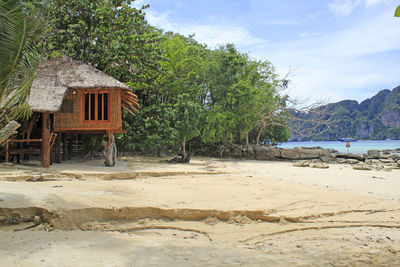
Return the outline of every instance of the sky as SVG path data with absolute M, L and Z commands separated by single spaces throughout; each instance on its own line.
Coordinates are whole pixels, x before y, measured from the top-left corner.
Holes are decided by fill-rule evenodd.
M 186 36 L 194 34 L 197 41 L 205 44 L 212 49 L 228 43 L 234 43 L 240 52 L 248 53 L 253 59 L 270 61 L 282 77 L 289 74 L 291 82 L 288 94 L 292 97 L 308 101 L 322 100 L 334 102 L 346 99 L 361 101 L 374 95 L 382 89 L 392 89 L 400 84 L 400 18 L 393 18 L 395 9 L 400 4 L 400 0 L 199 0 L 136 0 L 134 4 L 137 8 L 145 3 L 151 5 L 146 11 L 146 17 L 149 23 L 164 30 L 182 34 Z

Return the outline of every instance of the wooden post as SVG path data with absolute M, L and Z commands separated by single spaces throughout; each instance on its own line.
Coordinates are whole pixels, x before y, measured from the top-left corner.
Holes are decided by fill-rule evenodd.
M 44 167 L 49 167 L 50 165 L 50 126 L 48 113 L 42 113 L 42 134 L 41 153 L 41 166 Z
M 9 142 L 6 142 L 5 145 L 5 162 L 9 162 Z
M 107 141 L 104 141 L 103 139 L 102 143 L 105 148 L 103 152 L 103 154 L 105 158 L 105 165 L 109 167 L 111 167 L 115 166 L 116 161 L 117 149 L 114 136 L 111 132 L 109 135 L 109 139 L 110 145 L 108 145 Z
M 58 132 L 55 142 L 56 142 L 55 145 L 56 145 L 55 158 L 54 162 L 57 163 L 61 163 L 61 135 L 63 134 L 59 133 Z
M 20 164 L 21 155 L 18 153 L 16 156 L 17 160 L 17 164 Z M 17 149 L 18 151 L 21 147 L 21 144 L 19 143 L 16 144 Z
M 66 134 L 64 133 L 62 133 L 62 138 L 61 136 L 62 142 L 62 161 L 65 161 L 66 159 L 66 152 L 67 154 L 66 145 Z
M 71 136 L 70 135 L 67 139 L 67 160 L 71 160 L 72 159 L 73 149 L 73 140 Z

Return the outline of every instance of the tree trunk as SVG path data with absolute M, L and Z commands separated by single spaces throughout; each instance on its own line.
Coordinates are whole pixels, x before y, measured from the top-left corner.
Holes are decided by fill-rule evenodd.
M 49 114 L 47 113 L 42 113 L 42 133 L 41 152 L 41 166 L 46 168 L 50 166 L 50 129 Z
M 266 126 L 266 124 L 267 123 L 263 122 L 262 127 L 261 125 L 257 133 L 256 140 L 256 145 L 259 145 L 260 138 L 262 133 L 264 130 Z
M 186 141 L 184 137 L 182 143 L 183 154 L 182 158 L 185 158 L 186 156 L 186 148 L 185 145 L 186 147 L 186 142 L 184 141 Z
M 247 131 L 245 138 L 246 136 L 246 145 L 248 148 L 249 144 L 249 134 Z
M 10 121 L 7 125 L 0 129 L 0 144 L 4 143 L 5 142 L 13 135 L 17 133 L 16 129 L 18 129 L 21 125 L 15 121 Z
M 116 163 L 117 149 L 115 142 L 115 139 L 113 134 L 110 134 L 110 143 L 109 145 L 107 141 L 102 141 L 103 145 L 105 148 L 103 152 L 103 154 L 105 158 L 105 166 L 112 167 L 114 167 Z

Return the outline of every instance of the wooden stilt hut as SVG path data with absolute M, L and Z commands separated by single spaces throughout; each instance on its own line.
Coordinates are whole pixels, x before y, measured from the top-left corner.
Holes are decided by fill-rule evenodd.
M 54 58 L 44 62 L 40 66 L 34 80 L 28 102 L 34 114 L 29 122 L 25 122 L 25 127 L 21 127 L 19 138 L 11 141 L 22 144 L 40 144 L 40 148 L 34 149 L 26 148 L 8 149 L 9 145 L 6 145 L 6 161 L 9 154 L 41 154 L 41 166 L 46 167 L 50 166 L 50 153 L 52 146 L 56 143 L 56 158 L 60 157 L 61 134 L 101 134 L 105 132 L 108 136 L 108 146 L 113 133 L 123 133 L 121 115 L 123 107 L 133 114 L 138 111 L 139 106 L 137 100 L 137 96 L 132 93 L 129 86 L 120 82 L 90 65 L 65 57 Z M 34 132 L 38 135 L 33 136 Z

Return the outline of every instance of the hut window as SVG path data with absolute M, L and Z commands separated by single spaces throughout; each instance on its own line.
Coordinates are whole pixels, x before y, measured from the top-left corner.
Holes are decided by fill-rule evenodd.
M 83 101 L 84 109 L 83 107 L 84 113 L 84 120 L 87 121 L 108 121 L 109 119 L 109 93 L 107 92 L 85 92 L 84 94 Z

